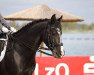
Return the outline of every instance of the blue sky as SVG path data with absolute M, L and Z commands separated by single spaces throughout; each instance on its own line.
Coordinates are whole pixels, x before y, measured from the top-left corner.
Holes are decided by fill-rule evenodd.
M 8 15 L 15 12 L 25 9 L 30 8 L 33 6 L 40 4 L 45 4 L 50 6 L 51 7 L 59 9 L 65 11 L 72 13 L 72 14 L 80 16 L 84 18 L 85 19 L 84 23 L 94 23 L 94 14 L 93 16 L 94 12 L 94 0 L 0 0 L 0 13 L 4 16 Z

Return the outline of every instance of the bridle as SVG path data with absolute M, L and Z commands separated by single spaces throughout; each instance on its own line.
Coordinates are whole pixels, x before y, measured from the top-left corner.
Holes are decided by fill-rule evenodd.
M 48 29 L 50 32 L 47 32 L 47 29 L 46 28 L 45 37 L 47 37 L 47 39 L 45 39 L 46 40 L 48 39 L 48 46 L 49 46 L 49 48 L 40 47 L 40 49 L 38 50 L 38 52 L 42 53 L 50 56 L 53 56 L 52 54 L 46 52 L 41 50 L 40 49 L 50 50 L 50 49 L 53 50 L 55 46 L 56 47 L 56 46 L 63 46 L 63 43 L 58 43 L 58 44 L 55 44 L 54 40 L 53 40 L 53 36 L 51 31 L 51 27 L 50 26 L 48 26 Z M 56 30 L 57 32 L 61 33 L 61 31 Z M 49 49 L 49 48 L 51 48 Z M 54 28 L 54 27 L 53 28 Z M 55 28 L 56 29 L 56 28 Z M 60 36 L 59 36 L 60 37 Z
M 52 34 L 48 35 L 47 39 L 48 37 L 48 42 L 49 48 L 53 50 L 55 46 L 60 46 L 61 44 L 62 43 L 55 44 Z
M 62 44 L 62 43 L 55 44 L 55 42 L 53 38 L 53 32 L 52 34 L 51 29 L 55 29 L 59 36 L 60 38 L 61 34 L 61 30 L 60 32 L 59 28 L 57 28 L 49 26 L 48 28 L 49 32 L 47 32 L 48 36 L 46 36 L 48 40 L 48 45 L 50 49 L 54 49 L 54 47 L 59 46 L 63 45 Z

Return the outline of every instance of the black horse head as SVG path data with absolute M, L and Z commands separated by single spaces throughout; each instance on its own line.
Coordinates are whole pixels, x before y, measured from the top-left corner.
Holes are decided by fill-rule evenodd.
M 62 16 L 58 19 L 56 19 L 55 13 L 51 18 L 51 19 L 48 23 L 47 29 L 46 30 L 44 34 L 44 41 L 43 39 L 44 42 L 50 50 L 51 50 L 54 57 L 58 58 L 62 57 L 61 44 L 60 37 L 62 33 L 61 28 L 61 22 Z

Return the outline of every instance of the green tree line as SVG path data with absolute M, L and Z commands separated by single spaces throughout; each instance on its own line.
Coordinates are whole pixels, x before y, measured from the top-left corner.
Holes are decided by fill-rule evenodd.
M 73 22 L 65 22 L 67 23 L 62 23 L 62 31 L 67 32 L 71 32 L 69 31 L 73 32 L 71 31 L 76 32 L 74 31 L 83 32 L 94 32 L 94 23 L 90 24 L 81 23 Z

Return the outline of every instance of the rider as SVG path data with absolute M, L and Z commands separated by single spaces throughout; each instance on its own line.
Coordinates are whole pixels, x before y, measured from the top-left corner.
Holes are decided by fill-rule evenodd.
M 10 27 L 10 26 L 1 15 L 0 13 L 0 24 L 4 25 L 3 26 L 1 30 L 0 31 L 0 37 L 1 39 L 1 35 L 4 33 L 8 34 L 6 33 L 10 32 L 16 32 L 16 29 L 14 27 Z
M 7 36 L 8 33 L 12 33 L 17 31 L 16 30 L 14 27 L 10 27 L 10 26 L 6 21 L 1 15 L 0 13 L 0 24 L 4 26 L 0 29 L 0 41 L 5 41 L 7 39 L 3 37 L 6 33 Z M 0 50 L 0 61 L 2 57 L 1 54 L 1 48 Z M 1 44 L 2 44 L 2 43 L 1 42 Z

